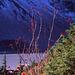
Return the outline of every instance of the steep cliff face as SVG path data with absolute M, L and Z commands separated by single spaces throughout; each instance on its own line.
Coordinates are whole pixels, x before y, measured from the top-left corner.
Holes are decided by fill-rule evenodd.
M 49 0 L 49 2 L 52 6 L 56 3 L 57 5 L 56 9 L 69 12 L 74 12 L 75 7 L 75 3 L 74 5 L 75 1 L 73 0 Z
M 32 35 L 30 31 L 29 33 L 29 29 L 31 28 L 31 24 L 30 20 L 32 19 L 32 10 L 29 8 L 34 7 L 33 12 L 33 18 L 36 19 L 37 23 L 37 28 L 36 32 L 35 37 L 36 38 L 38 34 L 40 24 L 40 20 L 39 16 L 38 11 L 41 11 L 41 13 L 40 13 L 42 17 L 42 29 L 38 44 L 38 45 L 40 49 L 44 49 L 44 51 L 47 47 L 47 43 L 49 36 L 50 27 L 49 26 L 52 25 L 52 22 L 54 10 L 54 4 L 56 4 L 56 10 L 55 8 L 56 13 L 58 11 L 55 21 L 54 29 L 52 35 L 51 41 L 51 45 L 53 45 L 55 41 L 56 41 L 62 31 L 63 33 L 65 29 L 69 28 L 69 23 L 67 22 L 68 18 L 71 18 L 72 21 L 74 21 L 74 12 L 73 10 L 75 9 L 74 6 L 74 1 L 70 0 L 72 2 L 66 1 L 62 2 L 62 0 L 51 0 L 53 1 L 49 0 L 0 0 L 0 41 L 10 39 L 8 40 L 12 40 L 13 38 L 13 40 L 18 38 L 19 36 L 23 37 L 25 37 L 20 40 L 23 41 L 27 39 L 27 40 L 31 40 L 32 37 L 30 36 Z M 45 3 L 47 5 L 46 9 L 46 13 L 45 14 L 44 7 Z M 63 6 L 60 5 L 63 4 Z M 50 25 L 49 24 L 50 22 Z

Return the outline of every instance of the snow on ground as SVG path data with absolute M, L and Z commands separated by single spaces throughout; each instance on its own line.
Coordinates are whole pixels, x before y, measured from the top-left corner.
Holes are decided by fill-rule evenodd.
M 6 58 L 7 64 L 6 62 L 7 67 L 6 68 L 7 70 L 11 70 L 10 69 L 12 70 L 17 66 L 19 65 L 19 56 L 16 54 L 6 54 Z M 24 59 L 27 59 L 27 62 L 24 64 L 29 64 L 28 55 L 29 54 L 20 54 L 21 56 L 24 55 Z M 3 61 L 4 55 L 5 54 L 0 54 L 0 66 L 4 65 L 1 63 L 3 63 L 2 59 Z M 36 53 L 32 53 L 34 54 L 30 54 L 31 58 L 32 62 L 33 61 Z M 46 54 L 44 53 L 40 53 L 41 60 L 43 58 L 44 59 Z M 39 54 L 37 52 L 37 55 L 39 59 L 38 59 L 40 62 Z M 9 69 L 7 68 L 9 66 L 11 67 Z M 23 62 L 22 63 L 23 65 Z

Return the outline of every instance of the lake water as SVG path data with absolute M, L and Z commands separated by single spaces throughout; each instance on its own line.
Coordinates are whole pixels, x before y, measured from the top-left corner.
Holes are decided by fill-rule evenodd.
M 7 64 L 6 62 L 7 67 L 10 66 L 10 69 L 14 69 L 18 64 L 19 66 L 19 58 L 20 58 L 18 54 L 6 54 L 6 58 Z M 38 62 L 39 60 L 40 62 L 40 60 L 45 58 L 46 53 L 37 53 Z M 27 59 L 26 63 L 29 64 L 29 61 L 28 54 L 20 54 L 24 59 Z M 4 55 L 5 54 L 0 54 L 0 66 L 4 65 L 1 63 L 3 63 Z M 32 62 L 33 61 L 35 56 L 36 56 L 36 53 L 31 53 L 30 55 L 31 57 Z M 7 70 L 9 70 L 8 67 Z M 23 65 L 23 60 L 22 63 Z M 22 56 L 22 55 L 23 55 L 24 56 Z

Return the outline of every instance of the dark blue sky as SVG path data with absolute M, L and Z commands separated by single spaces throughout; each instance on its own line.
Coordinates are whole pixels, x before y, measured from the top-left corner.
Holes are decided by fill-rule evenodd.
M 35 34 L 35 38 L 37 37 L 39 29 L 40 23 L 40 18 L 38 12 L 39 11 L 41 11 L 40 15 L 42 16 L 42 28 L 40 36 L 38 43 L 38 45 L 40 49 L 44 49 L 44 51 L 47 47 L 50 30 L 50 25 L 52 25 L 53 16 L 55 15 L 53 15 L 54 11 L 54 4 L 56 4 L 56 7 L 55 12 L 59 11 L 57 12 L 59 13 L 57 13 L 55 21 L 52 35 L 51 42 L 50 44 L 53 45 L 54 43 L 58 38 L 61 33 L 64 33 L 65 30 L 69 28 L 69 23 L 66 21 L 70 18 L 72 23 L 73 22 L 74 22 L 75 16 L 74 12 L 75 13 L 74 9 L 75 9 L 74 5 L 74 1 L 72 0 L 63 2 L 62 0 L 48 1 L 50 0 L 38 0 L 40 1 L 36 0 L 17 0 L 19 1 L 15 0 L 4 0 L 0 1 L 0 14 L 1 12 L 0 17 L 0 41 L 7 40 L 16 40 L 19 38 L 17 37 L 22 37 L 21 40 L 22 41 L 26 40 L 27 38 L 28 42 L 31 41 L 32 37 L 32 32 L 29 32 L 29 29 L 31 29 L 31 24 L 30 20 L 32 19 L 32 10 L 30 8 L 32 7 L 36 9 L 33 9 L 33 18 L 36 19 L 37 25 L 37 29 Z M 47 5 L 47 7 L 45 8 L 44 9 L 44 5 Z M 45 11 L 46 10 L 46 13 Z

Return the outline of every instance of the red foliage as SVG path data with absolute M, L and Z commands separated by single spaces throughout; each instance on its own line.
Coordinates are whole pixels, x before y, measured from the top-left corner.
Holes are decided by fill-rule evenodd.
M 17 69 L 20 69 L 18 66 Z
M 25 75 L 23 72 L 22 75 Z
M 67 21 L 69 22 L 71 20 L 70 17 Z
M 31 30 L 33 27 L 32 25 Z
M 7 67 L 10 68 L 10 66 Z
M 32 22 L 33 22 L 33 20 L 29 20 Z
M 44 52 L 47 53 L 49 51 L 47 50 Z
M 27 51 L 24 52 L 27 53 Z
M 33 50 L 32 48 L 31 50 Z
M 16 40 L 19 41 L 19 39 Z
M 31 31 L 30 28 L 29 31 Z
M 8 70 L 7 75 L 10 73 Z
M 62 32 L 61 35 L 64 35 Z
M 45 8 L 47 5 L 44 5 Z
M 11 46 L 13 46 L 13 44 L 8 44 Z
M 55 14 L 54 12 L 53 15 Z
M 33 7 L 29 8 L 32 9 L 33 9 Z
M 50 45 L 49 48 L 51 47 Z
M 24 57 L 24 55 L 21 56 Z
M 53 56 L 58 57 L 56 55 Z
M 56 43 L 58 43 L 57 40 Z
M 38 11 L 38 13 L 41 13 L 41 11 Z
M 74 38 L 75 40 L 75 37 Z
M 67 33 L 66 31 L 65 33 Z
M 27 59 L 23 59 L 26 61 L 27 61 Z
M 36 19 L 33 20 L 36 21 Z
M 21 37 L 18 38 L 21 39 Z

